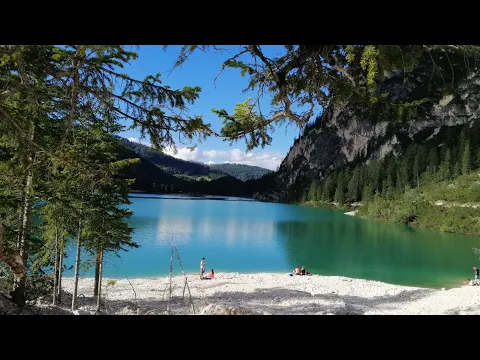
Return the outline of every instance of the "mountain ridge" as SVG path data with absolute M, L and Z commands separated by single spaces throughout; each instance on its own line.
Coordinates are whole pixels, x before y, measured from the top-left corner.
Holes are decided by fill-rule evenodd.
M 242 181 L 257 179 L 271 172 L 271 170 L 256 166 L 244 164 L 231 163 L 219 164 L 208 164 L 175 158 L 176 157 L 155 150 L 147 145 L 132 141 L 122 137 L 119 138 L 121 144 L 137 154 L 142 158 L 147 160 L 167 173 L 177 176 L 183 176 L 196 178 L 205 177 L 212 179 L 217 179 L 224 176 L 231 176 Z

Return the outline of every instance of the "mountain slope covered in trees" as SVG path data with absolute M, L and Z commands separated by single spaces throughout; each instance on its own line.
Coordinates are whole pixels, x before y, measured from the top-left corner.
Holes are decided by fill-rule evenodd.
M 166 172 L 177 177 L 192 178 L 196 178 L 217 179 L 226 176 L 230 176 L 239 180 L 244 181 L 260 178 L 271 171 L 260 167 L 241 164 L 232 164 L 234 163 L 206 165 L 206 164 L 178 159 L 174 157 L 155 150 L 148 146 L 140 143 L 119 137 L 120 142 L 128 149 L 139 155 L 143 159 L 147 160 L 154 165 Z
M 271 183 L 270 190 L 264 196 L 269 200 L 291 203 L 307 203 L 315 205 L 329 206 L 333 203 L 342 206 L 360 202 L 358 214 L 370 218 L 374 218 L 472 235 L 480 235 L 480 228 L 472 224 L 480 221 L 480 212 L 477 207 L 441 206 L 435 204 L 445 202 L 448 193 L 452 203 L 476 202 L 476 170 L 480 165 L 480 74 L 475 67 L 466 68 L 462 56 L 446 58 L 442 53 L 432 53 L 435 63 L 426 54 L 411 73 L 394 72 L 376 84 L 378 93 L 386 93 L 400 101 L 420 102 L 413 112 L 395 111 L 383 105 L 379 108 L 374 104 L 364 104 L 352 101 L 331 106 L 314 122 L 306 127 L 303 134 L 294 143 Z M 448 68 L 450 75 L 444 75 Z M 468 184 L 468 191 L 462 184 Z M 437 196 L 432 195 L 438 190 Z
M 304 203 L 315 206 L 329 206 L 333 203 L 339 206 L 348 208 L 350 203 L 360 206 L 349 208 L 357 210 L 359 215 L 368 218 L 413 225 L 432 229 L 469 235 L 480 235 L 480 121 L 466 125 L 446 128 L 436 136 L 427 140 L 421 145 L 411 144 L 397 156 L 389 153 L 381 159 L 353 162 L 345 167 L 331 172 L 323 179 L 314 179 L 309 188 L 302 193 L 299 203 Z
M 215 164 L 209 165 L 213 171 L 229 175 L 243 181 L 258 179 L 272 172 L 270 170 L 256 166 L 247 165 L 243 164 L 229 163 L 225 163 L 223 164 Z

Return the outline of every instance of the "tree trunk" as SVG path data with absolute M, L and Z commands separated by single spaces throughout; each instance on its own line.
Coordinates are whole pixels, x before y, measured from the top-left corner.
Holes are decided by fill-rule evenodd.
M 78 289 L 79 271 L 80 266 L 81 244 L 81 234 L 82 230 L 80 222 L 79 221 L 79 225 L 77 241 L 77 246 L 75 264 L 74 285 L 72 300 L 72 311 L 77 309 L 77 293 Z
M 98 296 L 98 291 L 100 274 L 101 260 L 101 249 L 97 249 L 96 256 L 95 272 L 94 287 L 94 297 L 97 296 Z
M 66 241 L 62 238 L 60 243 L 59 260 L 58 278 L 57 295 L 57 299 L 60 304 L 61 302 L 61 297 L 62 283 L 63 269 L 64 249 L 64 241 Z
M 53 298 L 52 302 L 54 306 L 55 305 L 57 304 L 57 293 L 58 273 L 58 264 L 59 258 L 58 247 L 59 249 L 58 242 L 58 228 L 56 228 L 55 239 L 54 261 L 54 275 L 53 294 Z
M 32 217 L 32 211 L 33 197 L 31 193 L 33 186 L 33 172 L 31 168 L 27 175 L 26 187 L 24 205 L 22 212 L 23 213 L 20 234 L 20 239 L 18 252 L 25 266 L 27 265 L 28 255 L 28 242 L 30 237 Z M 14 282 L 12 296 L 15 304 L 21 308 L 25 303 L 25 295 L 26 275 L 21 277 L 15 277 Z M 33 159 L 29 160 L 33 162 Z
M 27 154 L 27 163 L 28 169 L 24 183 L 24 200 L 23 207 L 20 218 L 20 228 L 17 246 L 17 250 L 23 262 L 24 266 L 28 266 L 28 242 L 30 238 L 32 215 L 32 206 L 34 198 L 33 194 L 34 184 L 34 175 L 33 170 L 35 159 L 35 153 L 30 149 Z M 25 305 L 25 296 L 26 276 L 14 277 L 13 290 L 11 294 L 15 304 L 21 308 Z M 29 137 L 31 141 L 35 141 L 35 125 L 32 121 L 29 128 Z M 21 73 L 22 83 L 27 84 L 27 80 Z
M 97 286 L 96 291 L 97 289 L 97 312 L 100 311 L 101 303 L 101 288 L 102 284 L 103 266 L 103 250 L 102 247 L 99 251 L 99 265 L 98 272 L 99 274 Z
M 4 240 L 3 236 L 4 234 L 4 230 L 2 220 L 0 217 L 0 260 L 6 263 L 10 267 L 14 274 L 14 277 L 17 278 L 24 277 L 26 274 L 26 268 L 19 253 L 5 248 L 4 245 Z
M 23 262 L 22 258 L 18 252 L 7 249 L 4 246 L 4 230 L 2 220 L 0 217 L 0 260 L 6 263 L 12 270 L 14 274 L 14 281 L 22 278 L 26 278 L 26 271 L 27 273 L 26 267 Z
M 20 230 L 18 233 L 17 241 L 16 246 L 18 252 L 21 246 L 21 241 L 23 234 L 23 228 L 20 228 Z M 23 224 L 24 220 L 24 211 L 20 211 L 19 214 L 19 220 L 18 224 Z M 26 189 L 27 183 L 27 178 L 25 175 L 22 180 L 22 189 Z M 23 203 L 25 203 L 27 194 L 25 191 L 23 194 Z

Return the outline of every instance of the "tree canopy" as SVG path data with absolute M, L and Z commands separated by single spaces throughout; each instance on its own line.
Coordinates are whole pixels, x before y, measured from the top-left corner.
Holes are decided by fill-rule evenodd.
M 425 100 L 410 102 L 393 99 L 390 94 L 379 91 L 378 83 L 395 72 L 407 73 L 412 71 L 421 59 L 427 57 L 433 64 L 434 74 L 444 81 L 445 89 L 452 89 L 451 85 L 455 84 L 455 72 L 450 59 L 456 55 L 462 57 L 465 69 L 473 69 L 480 50 L 480 46 L 458 45 L 284 45 L 283 55 L 269 56 L 261 45 L 239 45 L 237 51 L 229 54 L 223 63 L 220 73 L 226 68 L 235 68 L 240 70 L 240 75 L 249 77 L 247 90 L 255 90 L 258 95 L 256 99 L 249 99 L 239 104 L 230 115 L 225 109 L 213 110 L 225 122 L 220 135 L 231 142 L 244 138 L 249 149 L 270 144 L 272 125 L 286 123 L 303 127 L 314 117 L 331 105 L 355 101 L 371 104 L 382 102 L 396 106 L 398 113 L 419 105 Z M 216 51 L 223 57 L 224 50 L 212 45 L 184 45 L 173 68 L 181 66 L 195 50 Z M 265 93 L 272 95 L 271 110 L 263 112 L 260 105 L 260 100 Z M 438 58 L 447 58 L 441 63 Z

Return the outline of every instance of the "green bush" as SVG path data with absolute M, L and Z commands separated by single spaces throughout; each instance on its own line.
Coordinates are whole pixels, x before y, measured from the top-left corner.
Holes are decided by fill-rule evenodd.
M 413 226 L 436 230 L 445 232 L 476 236 L 480 236 L 480 209 L 476 209 L 469 207 L 463 207 L 455 206 L 449 207 L 436 205 L 430 202 L 421 199 L 413 201 L 405 197 L 389 201 L 380 198 L 377 198 L 371 202 L 365 203 L 359 210 L 359 215 L 366 218 L 395 223 L 411 224 Z
M 13 284 L 13 273 L 8 265 L 3 262 L 0 261 L 0 292 L 9 293 Z

